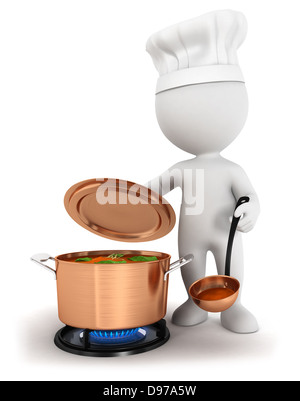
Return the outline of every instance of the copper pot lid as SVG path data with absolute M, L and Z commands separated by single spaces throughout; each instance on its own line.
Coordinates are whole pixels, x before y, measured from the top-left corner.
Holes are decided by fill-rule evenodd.
M 80 182 L 74 185 L 66 192 L 64 200 L 65 208 L 74 221 L 86 229 L 94 233 L 103 237 L 119 241 L 130 242 L 141 242 L 154 240 L 162 237 L 169 233 L 174 227 L 176 219 L 175 213 L 171 205 L 162 197 L 157 193 L 143 186 L 125 180 L 104 178 L 102 179 L 92 179 Z

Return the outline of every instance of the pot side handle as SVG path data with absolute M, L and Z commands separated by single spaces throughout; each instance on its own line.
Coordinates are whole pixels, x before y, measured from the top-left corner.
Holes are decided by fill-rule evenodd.
M 45 268 L 54 274 L 54 278 L 56 279 L 56 270 L 49 266 L 43 263 L 44 262 L 48 261 L 50 259 L 54 261 L 55 261 L 55 259 L 49 255 L 44 253 L 40 253 L 42 254 L 37 254 L 31 257 L 31 260 Z
M 172 263 L 169 268 L 169 269 L 164 275 L 164 281 L 166 281 L 168 274 L 172 273 L 173 272 L 179 268 L 190 262 L 194 259 L 194 256 L 191 254 L 189 254 Z

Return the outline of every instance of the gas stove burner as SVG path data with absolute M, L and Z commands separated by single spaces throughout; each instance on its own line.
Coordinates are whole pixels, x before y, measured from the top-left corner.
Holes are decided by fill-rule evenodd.
M 75 328 L 70 326 L 66 326 L 58 331 L 55 336 L 54 341 L 57 347 L 67 352 L 79 355 L 103 357 L 104 356 L 116 356 L 136 354 L 148 351 L 156 348 L 168 341 L 170 334 L 164 319 L 158 322 L 147 326 L 137 328 L 120 330 L 94 330 Z
M 104 344 L 125 344 L 139 341 L 146 336 L 146 330 L 142 328 L 133 328 L 135 329 L 115 330 L 96 330 L 89 333 L 89 339 L 91 343 Z

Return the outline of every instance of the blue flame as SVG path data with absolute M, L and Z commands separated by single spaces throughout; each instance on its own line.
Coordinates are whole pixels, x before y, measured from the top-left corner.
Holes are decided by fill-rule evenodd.
M 114 330 L 96 330 L 92 331 L 89 335 L 91 341 L 98 343 L 104 343 L 108 344 L 110 343 L 114 344 L 126 342 L 133 342 L 138 341 L 145 337 L 146 331 L 140 327 L 132 329 Z

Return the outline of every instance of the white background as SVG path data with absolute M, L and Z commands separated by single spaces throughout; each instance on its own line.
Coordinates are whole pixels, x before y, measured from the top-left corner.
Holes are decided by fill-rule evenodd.
M 227 380 L 299 380 L 299 329 L 299 178 L 299 51 L 300 24 L 297 1 L 264 0 L 260 3 L 247 0 L 142 0 L 81 1 L 53 0 L 11 1 L 0 2 L 1 195 L 1 262 L 0 266 L 1 328 L 1 380 Z M 244 12 L 248 20 L 248 37 L 239 52 L 239 61 L 246 79 L 250 102 L 249 117 L 242 134 L 222 155 L 239 164 L 245 169 L 260 197 L 262 212 L 254 231 L 244 235 L 245 261 L 246 266 L 243 302 L 257 317 L 261 331 L 251 335 L 238 335 L 221 328 L 218 315 L 213 315 L 202 325 L 188 328 L 176 327 L 170 321 L 172 313 L 187 297 L 178 271 L 170 276 L 167 321 L 172 337 L 164 346 L 148 353 L 120 358 L 89 358 L 68 354 L 55 347 L 53 337 L 62 324 L 57 318 L 56 282 L 48 272 L 29 260 L 34 253 L 46 252 L 52 255 L 81 250 L 128 248 L 128 244 L 113 242 L 92 234 L 75 223 L 64 210 L 63 201 L 66 190 L 75 183 L 89 178 L 116 177 L 142 183 L 156 176 L 175 163 L 190 156 L 169 143 L 159 129 L 154 113 L 154 90 L 158 74 L 145 50 L 145 42 L 151 34 L 167 26 L 224 7 Z M 141 243 L 130 248 L 164 251 L 177 258 L 177 226 L 169 235 L 152 243 Z M 166 196 L 178 214 L 180 204 L 180 192 L 174 191 Z M 208 274 L 216 272 L 211 256 L 208 262 Z

